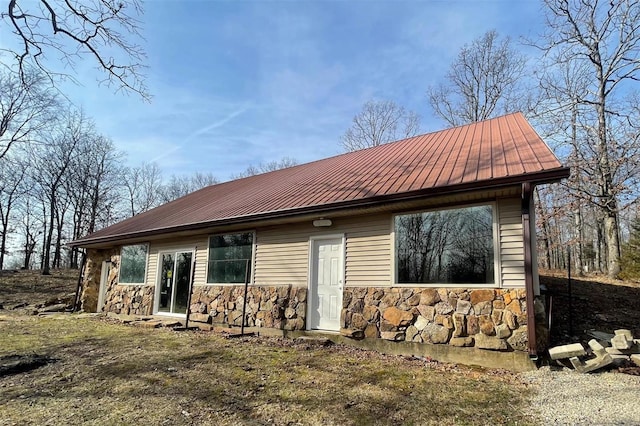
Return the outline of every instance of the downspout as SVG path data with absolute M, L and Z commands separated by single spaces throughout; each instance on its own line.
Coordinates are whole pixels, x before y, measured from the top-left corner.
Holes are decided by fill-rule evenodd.
M 76 288 L 73 307 L 72 309 L 72 313 L 75 313 L 80 307 L 81 289 L 85 272 L 86 263 L 87 259 L 87 254 L 85 251 L 82 255 L 82 259 Z
M 536 360 L 538 355 L 535 316 L 535 307 L 534 303 L 535 295 L 533 275 L 532 248 L 530 214 L 532 205 L 533 185 L 529 182 L 522 183 L 522 220 L 523 232 L 524 254 L 525 280 L 528 344 L 528 349 L 530 358 Z

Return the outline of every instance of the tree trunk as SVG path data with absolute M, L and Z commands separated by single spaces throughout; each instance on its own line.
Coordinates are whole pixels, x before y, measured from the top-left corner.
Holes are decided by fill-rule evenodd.
M 607 243 L 607 273 L 610 278 L 616 278 L 620 272 L 620 249 L 617 216 L 613 211 L 612 214 L 605 216 L 604 223 L 604 230 Z

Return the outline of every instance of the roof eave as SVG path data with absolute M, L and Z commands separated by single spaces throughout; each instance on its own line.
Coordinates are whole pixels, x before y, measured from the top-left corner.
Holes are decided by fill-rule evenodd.
M 244 216 L 240 216 L 211 221 L 194 223 L 172 227 L 167 227 L 129 233 L 109 235 L 95 238 L 83 238 L 68 243 L 68 247 L 84 247 L 104 245 L 127 239 L 150 237 L 162 234 L 189 231 L 208 228 L 214 226 L 237 225 L 244 223 L 318 213 L 326 214 L 333 211 L 351 208 L 365 208 L 384 203 L 388 203 L 413 200 L 420 198 L 446 194 L 452 194 L 476 190 L 493 189 L 528 182 L 534 185 L 557 182 L 570 176 L 570 170 L 567 166 L 554 169 L 538 172 L 471 182 L 456 185 L 423 189 L 415 191 L 391 194 L 353 200 L 274 211 Z

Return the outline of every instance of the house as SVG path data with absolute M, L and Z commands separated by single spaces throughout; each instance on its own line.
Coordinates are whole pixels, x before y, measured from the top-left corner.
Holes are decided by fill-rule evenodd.
M 542 342 L 544 308 L 539 299 L 532 193 L 534 186 L 567 178 L 569 174 L 520 112 L 288 168 L 206 187 L 171 202 L 108 227 L 70 243 L 87 249 L 82 298 L 84 310 L 149 315 L 185 316 L 188 308 L 202 321 L 276 329 L 289 331 L 339 333 L 368 341 L 402 342 L 454 351 L 472 350 L 476 355 L 493 350 L 535 358 Z

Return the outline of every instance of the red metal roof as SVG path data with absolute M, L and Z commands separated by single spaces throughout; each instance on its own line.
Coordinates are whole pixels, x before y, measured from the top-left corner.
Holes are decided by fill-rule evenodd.
M 470 189 L 518 183 L 554 181 L 568 176 L 569 170 L 563 167 L 550 149 L 537 134 L 520 112 L 484 121 L 432 133 L 284 169 L 206 187 L 176 200 L 108 227 L 71 243 L 76 246 L 166 231 L 177 231 L 231 222 L 235 219 L 256 219 L 274 217 L 402 199 L 406 197 L 426 196 L 447 191 Z

